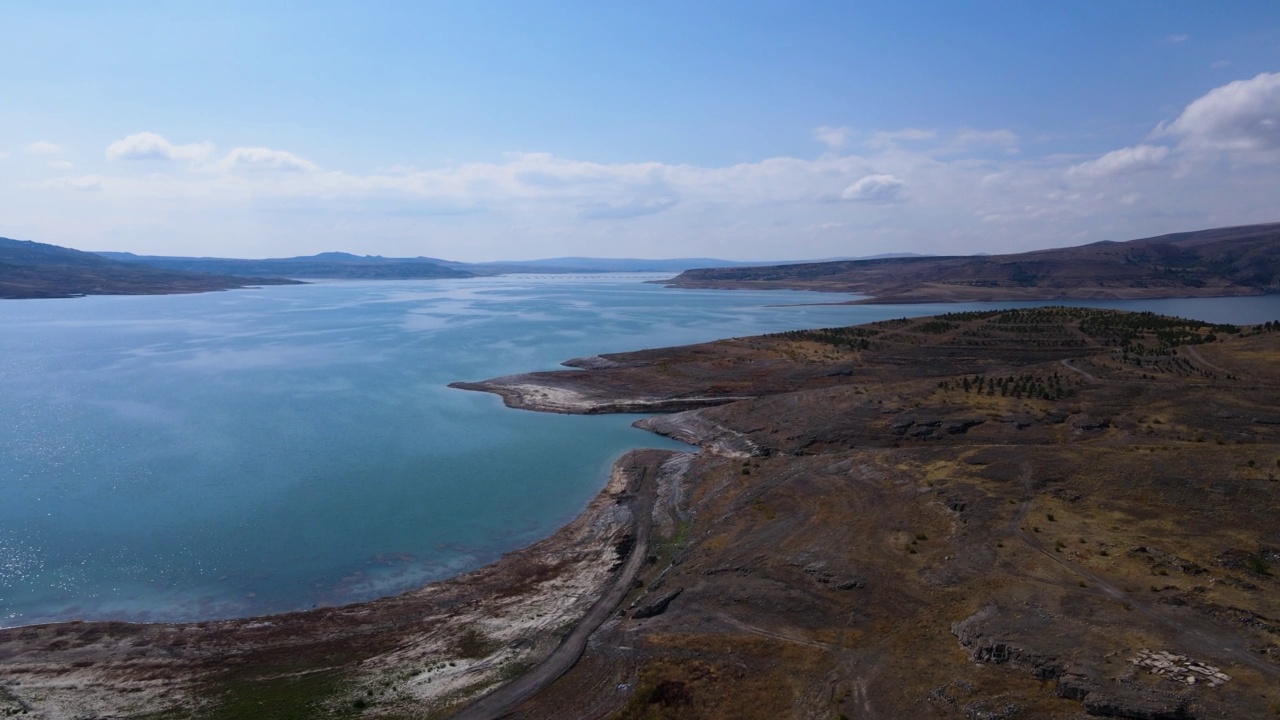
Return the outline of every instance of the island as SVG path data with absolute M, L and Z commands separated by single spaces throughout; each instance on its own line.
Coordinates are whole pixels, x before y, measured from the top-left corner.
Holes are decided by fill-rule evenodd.
M 67 623 L 0 630 L 0 711 L 37 717 L 358 718 L 777 718 L 781 717 L 1186 718 L 1271 717 L 1280 701 L 1280 379 L 1280 321 L 1242 327 L 1146 314 L 1062 306 L 949 314 L 582 358 L 569 369 L 470 382 L 459 387 L 499 394 L 510 407 L 547 412 L 651 412 L 636 425 L 696 446 L 699 452 L 637 451 L 620 458 L 606 487 L 579 518 L 550 538 L 467 575 L 384 600 L 268 617 L 186 624 Z

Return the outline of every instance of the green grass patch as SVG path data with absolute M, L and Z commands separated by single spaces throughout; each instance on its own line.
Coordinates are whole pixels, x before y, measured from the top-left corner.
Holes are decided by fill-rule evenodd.
M 340 699 L 350 688 L 350 678 L 342 670 L 322 670 L 312 672 L 271 677 L 229 679 L 212 692 L 212 702 L 193 716 L 201 720 L 301 720 L 358 718 L 366 709 Z

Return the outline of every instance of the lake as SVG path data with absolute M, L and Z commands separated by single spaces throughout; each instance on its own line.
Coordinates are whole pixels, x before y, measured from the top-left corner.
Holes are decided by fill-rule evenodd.
M 787 306 L 843 300 L 843 296 L 797 292 L 673 290 L 642 282 L 657 276 L 513 276 L 465 280 L 321 283 L 205 294 L 0 302 L 0 627 L 66 619 L 193 620 L 261 614 L 376 598 L 471 569 L 549 534 L 572 518 L 603 485 L 613 460 L 632 447 L 683 447 L 629 426 L 636 416 L 560 416 L 505 409 L 496 396 L 448 389 L 446 383 L 551 368 L 572 357 L 787 330 L 1027 303 L 884 306 Z M 1280 319 L 1280 295 L 1260 298 L 1087 302 L 1076 305 L 1141 309 L 1239 324 Z

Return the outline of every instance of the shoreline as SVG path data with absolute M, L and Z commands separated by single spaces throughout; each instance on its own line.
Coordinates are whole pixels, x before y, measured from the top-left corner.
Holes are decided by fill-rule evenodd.
M 591 399 L 612 389 L 619 400 L 757 396 L 755 400 L 642 419 L 638 427 L 696 444 L 703 452 L 640 451 L 618 458 L 606 486 L 575 521 L 554 536 L 464 577 L 374 603 L 259 620 L 137 630 L 53 626 L 23 639 L 31 657 L 44 652 L 59 664 L 32 676 L 47 687 L 119 698 L 133 690 L 124 683 L 168 683 L 146 708 L 29 717 L 131 716 L 175 706 L 203 720 L 241 717 L 499 718 L 656 717 L 709 708 L 717 718 L 834 717 L 980 714 L 1075 718 L 1083 712 L 1127 717 L 1260 717 L 1280 676 L 1275 580 L 1267 562 L 1280 562 L 1273 544 L 1280 430 L 1271 422 L 1280 331 L 1272 326 L 1233 327 L 1089 308 L 974 313 L 954 320 L 904 319 L 827 332 L 808 331 L 614 354 L 574 362 L 595 372 L 561 371 L 551 390 L 579 389 Z M 0 632 L 0 715 L 11 690 L 25 690 L 26 669 L 8 660 Z M 86 687 L 84 674 L 105 670 L 76 652 L 110 635 L 106 672 Z M 564 412 L 563 398 L 544 392 L 512 394 L 526 409 Z M 1178 351 L 1135 358 L 1124 348 L 1172 339 Z M 1149 659 L 1184 662 L 1176 676 Z M 645 547 L 643 525 L 656 525 L 654 544 Z M 517 383 L 498 378 L 490 393 Z M 526 385 L 551 373 L 520 376 Z M 341 616 L 327 629 L 317 619 Z
M 634 450 L 616 459 L 606 484 L 575 518 L 549 536 L 472 571 L 395 595 L 358 603 L 279 614 L 200 622 L 144 623 L 114 621 L 67 621 L 0 629 L 0 712 L 18 712 L 37 720 L 57 720 L 91 716 L 124 716 L 178 710 L 228 718 L 219 709 L 234 707 L 243 679 L 321 676 L 331 679 L 328 704 L 375 703 L 381 708 L 431 708 L 430 717 L 445 717 L 550 657 L 613 586 L 631 587 L 619 580 L 624 563 L 634 573 L 644 549 L 635 543 L 636 529 L 642 525 L 632 508 L 646 508 L 644 520 L 653 522 L 653 499 L 679 494 L 666 485 L 679 482 L 692 454 L 668 450 Z M 651 477 L 647 506 L 639 496 L 639 475 Z M 595 620 L 597 625 L 614 610 L 609 605 Z
M 562 382 L 564 370 L 511 375 L 478 382 L 456 382 L 448 384 L 450 388 L 496 394 L 501 397 L 507 408 L 558 414 L 646 414 L 680 412 L 719 405 L 740 400 L 753 399 L 754 395 L 707 395 L 676 397 L 636 397 L 621 399 L 616 395 L 596 394 L 576 383 Z M 602 365 L 598 368 L 612 367 Z
M 873 287 L 854 287 L 840 284 L 818 283 L 809 284 L 772 281 L 728 281 L 721 282 L 691 281 L 661 283 L 665 288 L 695 290 L 749 290 L 764 291 L 777 290 L 862 295 L 859 299 L 835 302 L 795 303 L 781 304 L 772 307 L 837 306 L 850 305 L 905 305 L 986 302 L 1035 302 L 1050 303 L 1063 301 L 1102 300 L 1200 299 L 1238 297 L 1260 297 L 1277 294 L 1247 287 L 1212 287 L 1196 292 L 1184 287 L 1176 288 L 1176 292 L 1163 292 L 1171 288 L 1096 287 L 1092 288 L 982 288 L 966 286 L 931 285 L 903 290 L 878 290 Z

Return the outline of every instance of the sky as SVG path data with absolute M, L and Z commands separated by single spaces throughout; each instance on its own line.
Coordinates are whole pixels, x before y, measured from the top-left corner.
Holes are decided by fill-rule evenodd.
M 1227 6 L 1183 1 L 955 2 L 444 2 L 0 2 L 0 235 L 79 248 L 165 255 L 280 257 L 330 251 L 477 261 L 570 256 L 776 260 L 915 253 L 1012 252 L 1280 219 L 1280 2 L 1235 0 Z

